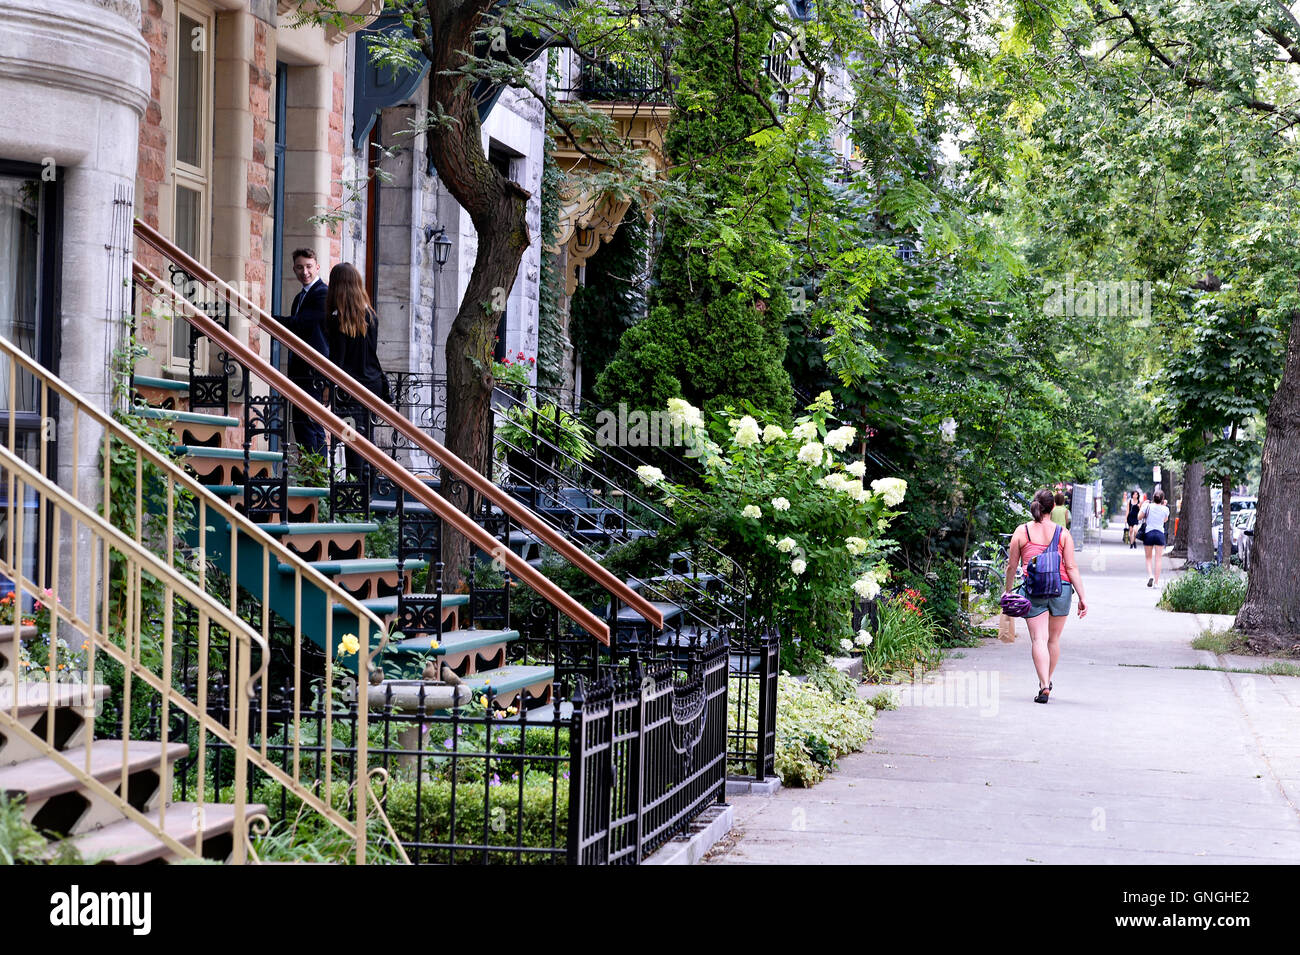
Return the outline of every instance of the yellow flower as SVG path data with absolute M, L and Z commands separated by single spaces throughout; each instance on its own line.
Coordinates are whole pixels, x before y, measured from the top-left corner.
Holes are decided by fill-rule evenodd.
M 488 697 L 485 695 L 481 695 L 479 701 L 482 706 L 486 708 L 488 705 Z
M 355 634 L 350 633 L 344 635 L 339 643 L 338 654 L 341 657 L 356 654 L 360 648 L 360 642 Z
M 441 643 L 435 638 L 430 641 L 430 648 L 435 650 L 439 648 Z

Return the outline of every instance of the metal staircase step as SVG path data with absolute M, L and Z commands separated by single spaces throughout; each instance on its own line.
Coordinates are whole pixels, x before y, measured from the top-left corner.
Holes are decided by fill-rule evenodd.
M 407 638 L 390 645 L 385 651 L 385 656 L 404 654 L 430 654 L 439 658 L 451 668 L 458 671 L 467 660 L 470 665 L 466 674 L 471 677 L 479 670 L 475 664 L 482 660 L 487 660 L 491 669 L 504 662 L 504 653 L 506 645 L 521 638 L 519 631 L 511 629 L 507 630 L 482 629 L 478 630 L 447 630 L 439 637 L 428 635 Z
M 139 375 L 132 375 L 132 387 L 156 388 L 169 391 L 188 392 L 189 386 L 188 381 Z
M 186 756 L 190 750 L 188 744 L 181 742 L 167 744 L 133 740 L 128 740 L 124 748 L 123 740 L 99 739 L 91 742 L 90 775 L 104 784 L 116 783 L 125 762 L 129 774 L 158 767 L 164 752 L 168 763 Z M 49 757 L 41 757 L 0 768 L 0 791 L 26 796 L 28 804 L 80 788 L 80 782 Z M 82 746 L 66 752 L 64 756 L 82 771 L 85 767 L 85 755 Z
M 398 594 L 383 597 L 366 599 L 358 602 L 364 607 L 370 610 L 382 619 L 396 614 L 398 606 Z M 470 599 L 468 594 L 458 593 L 451 594 L 443 593 L 441 600 L 441 606 L 445 609 L 462 607 L 468 605 Z M 335 615 L 348 615 L 352 612 L 343 604 L 334 604 L 333 611 Z M 421 597 L 434 596 L 430 594 L 411 594 L 410 596 Z
M 379 530 L 379 525 L 374 523 L 337 523 L 297 522 L 293 523 L 270 523 L 257 525 L 265 532 L 277 538 L 296 553 L 309 559 L 361 558 L 364 554 L 365 540 L 368 535 Z
M 633 608 L 627 607 L 621 607 L 617 615 L 617 621 L 621 624 L 647 623 L 643 615 Z M 650 601 L 651 605 L 662 613 L 665 622 L 681 614 L 683 608 L 677 604 L 661 601 Z
M 229 856 L 232 839 L 241 837 L 232 831 L 235 821 L 234 805 L 222 803 L 199 804 L 182 802 L 167 805 L 165 814 L 156 809 L 144 814 L 149 821 L 185 847 L 193 849 L 197 842 L 197 822 L 201 819 L 204 841 L 203 856 L 223 861 Z M 163 859 L 173 861 L 172 852 L 163 842 L 135 821 L 124 819 L 70 839 L 85 861 L 97 864 L 132 865 Z M 265 811 L 266 807 L 259 804 L 248 804 L 246 808 L 246 818 Z
M 49 708 L 51 684 L 47 681 L 17 683 L 17 706 L 15 711 L 14 705 L 15 685 L 0 685 L 0 711 L 22 718 L 46 712 Z M 53 704 L 55 708 L 70 707 L 82 708 L 94 706 L 107 698 L 109 691 L 107 686 L 55 682 L 53 686 Z
M 400 563 L 395 559 L 373 558 L 357 558 L 355 559 L 311 561 L 306 562 L 326 577 L 332 578 L 337 585 L 360 599 L 367 599 L 385 596 L 378 590 L 382 586 L 392 593 L 409 588 L 413 572 L 429 566 L 427 561 L 416 559 L 408 559 Z M 282 577 L 293 575 L 296 567 L 278 562 L 277 567 Z

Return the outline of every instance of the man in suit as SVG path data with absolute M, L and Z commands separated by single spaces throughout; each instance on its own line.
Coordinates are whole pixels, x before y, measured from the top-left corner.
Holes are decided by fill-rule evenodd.
M 292 255 L 294 273 L 303 287 L 293 301 L 290 315 L 284 323 L 291 331 L 325 357 L 329 357 L 325 308 L 328 286 L 320 276 L 320 268 L 314 249 L 302 248 L 294 251 Z M 327 452 L 325 432 L 321 425 L 295 408 L 293 414 L 294 437 L 302 450 L 324 456 Z M 290 351 L 288 377 L 319 401 L 323 400 L 325 382 L 302 357 Z

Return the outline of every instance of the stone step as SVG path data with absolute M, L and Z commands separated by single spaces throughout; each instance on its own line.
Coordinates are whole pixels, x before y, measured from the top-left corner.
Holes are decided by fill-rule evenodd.
M 427 561 L 411 559 L 402 562 L 399 574 L 399 563 L 396 559 L 374 558 L 358 558 L 354 559 L 309 561 L 309 565 L 325 576 L 333 579 L 338 585 L 358 599 L 366 599 L 385 596 L 410 589 L 413 572 L 427 567 Z M 291 576 L 297 568 L 288 564 L 277 564 L 278 572 L 284 576 Z
M 397 623 L 398 595 L 394 594 L 385 597 L 371 598 L 359 601 L 364 606 L 386 623 Z M 450 618 L 459 619 L 458 609 L 469 604 L 469 594 L 450 594 L 444 593 L 441 597 L 442 619 L 444 623 Z M 339 619 L 355 622 L 356 616 L 344 604 L 335 604 L 333 608 L 335 619 L 335 631 L 340 627 Z M 412 594 L 413 597 L 433 597 L 428 594 Z M 450 630 L 460 629 L 456 626 Z M 425 636 L 426 643 L 429 638 Z
M 290 486 L 288 490 L 287 502 L 290 516 L 299 517 L 308 522 L 314 521 L 319 511 L 319 502 L 329 497 L 329 488 Z M 242 511 L 244 499 L 244 487 L 240 485 L 228 484 L 224 485 L 208 485 L 208 489 L 213 493 L 224 498 L 233 506 Z
M 39 828 L 62 834 L 77 834 L 122 818 L 114 806 L 83 790 L 78 776 L 68 772 L 47 755 L 0 768 L 0 791 L 25 798 L 24 817 Z M 142 812 L 149 808 L 163 795 L 171 795 L 171 764 L 190 753 L 188 744 L 101 739 L 90 742 L 90 776 L 120 795 L 120 781 L 124 765 L 127 773 L 127 802 Z M 63 755 L 82 772 L 86 766 L 85 747 L 76 747 Z
M 217 861 L 226 861 L 231 854 L 234 839 L 242 837 L 234 831 L 235 814 L 233 805 L 222 803 L 199 804 L 182 802 L 167 805 L 165 813 L 155 809 L 145 813 L 146 818 L 183 846 L 192 849 L 196 846 L 200 829 L 203 835 L 202 857 Z M 69 840 L 89 864 L 132 865 L 160 860 L 177 861 L 171 849 L 147 829 L 130 819 L 122 819 Z M 265 812 L 266 806 L 250 803 L 246 808 L 246 818 Z
M 187 381 L 139 375 L 134 375 L 132 379 L 132 387 L 135 393 L 148 404 L 166 408 L 177 408 L 188 405 L 189 386 Z
M 110 691 L 107 686 L 43 681 L 19 681 L 15 683 L 0 681 L 0 711 L 45 743 L 50 737 L 50 701 L 53 697 L 53 745 L 56 750 L 67 750 L 81 745 L 88 727 L 93 726 L 93 718 Z M 30 743 L 16 733 L 7 733 L 0 729 L 0 766 L 12 765 L 45 755 L 44 748 Z
M 15 628 L 11 625 L 0 625 L 0 679 L 5 679 L 3 675 L 8 674 L 11 681 L 17 681 L 18 675 L 19 647 L 15 638 Z M 21 626 L 18 630 L 16 635 L 21 640 L 27 640 L 34 639 L 37 635 L 37 630 L 35 626 Z

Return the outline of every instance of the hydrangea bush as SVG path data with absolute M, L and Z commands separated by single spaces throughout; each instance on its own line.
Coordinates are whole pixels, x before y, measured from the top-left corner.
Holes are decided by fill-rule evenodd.
M 841 654 L 841 640 L 860 644 L 870 637 L 852 628 L 852 611 L 859 599 L 875 599 L 889 572 L 882 558 L 893 543 L 884 537 L 906 493 L 906 482 L 888 477 L 864 486 L 865 464 L 845 454 L 857 435 L 853 427 L 828 428 L 827 419 L 834 406 L 829 393 L 823 393 L 790 428 L 727 408 L 715 415 L 709 427 L 698 410 L 678 398 L 667 402 L 674 425 L 682 427 L 689 454 L 703 460 L 703 481 L 695 486 L 670 483 L 656 467 L 638 469 L 643 484 L 657 489 L 686 525 L 692 523 L 710 535 L 747 572 L 752 595 L 751 612 L 776 623 L 781 628 L 783 664 L 799 673 L 828 654 Z

